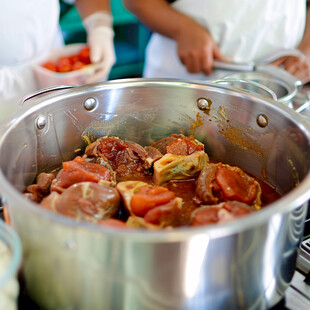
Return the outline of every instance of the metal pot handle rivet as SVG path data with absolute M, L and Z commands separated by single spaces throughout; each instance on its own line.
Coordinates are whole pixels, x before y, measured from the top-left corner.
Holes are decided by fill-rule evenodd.
M 264 114 L 259 114 L 257 117 L 257 122 L 258 126 L 262 127 L 263 128 L 267 126 L 268 124 L 268 117 Z
M 39 130 L 41 130 L 46 126 L 47 120 L 46 122 L 46 117 L 42 116 L 39 116 L 36 121 L 36 125 Z
M 206 110 L 210 110 L 212 102 L 210 99 L 204 98 L 199 98 L 197 101 L 197 105 L 199 109 L 204 111 Z
M 97 104 L 97 103 L 96 99 L 95 99 L 91 97 L 91 98 L 86 99 L 84 103 L 84 108 L 88 111 L 94 110 L 96 108 Z

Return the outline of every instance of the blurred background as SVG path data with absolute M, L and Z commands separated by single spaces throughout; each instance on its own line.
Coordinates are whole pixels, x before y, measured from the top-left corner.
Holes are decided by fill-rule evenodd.
M 114 40 L 116 56 L 116 62 L 111 71 L 108 79 L 114 79 L 132 77 L 141 77 L 144 63 L 144 54 L 145 48 L 150 36 L 150 31 L 143 26 L 137 19 L 137 18 L 125 9 L 121 0 L 111 0 L 111 6 L 113 18 L 113 24 L 115 35 Z M 82 24 L 81 19 L 75 7 L 60 0 L 61 9 L 60 20 L 60 24 L 66 44 L 79 43 L 86 43 L 86 32 Z

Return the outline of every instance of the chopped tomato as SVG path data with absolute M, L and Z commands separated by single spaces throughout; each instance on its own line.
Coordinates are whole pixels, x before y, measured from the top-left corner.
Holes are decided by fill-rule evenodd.
M 73 54 L 69 56 L 69 58 L 72 64 L 76 63 L 76 62 L 80 61 L 79 56 L 79 54 Z
M 157 206 L 165 204 L 175 198 L 175 193 L 163 187 L 144 186 L 140 188 L 139 192 L 134 195 L 131 199 L 130 206 L 133 213 L 138 216 L 144 216 L 148 211 Z
M 90 64 L 91 63 L 90 58 L 90 49 L 89 47 L 85 47 L 81 49 L 79 53 L 79 60 L 84 63 L 86 64 Z
M 45 62 L 42 66 L 47 69 L 55 72 L 57 71 L 57 67 L 55 63 L 51 61 L 46 61 L 48 62 Z
M 88 46 L 87 46 L 83 48 L 77 53 L 65 56 L 63 56 L 59 58 L 54 62 L 52 61 L 48 61 L 41 65 L 43 67 L 49 70 L 56 72 L 64 73 L 69 72 L 74 70 L 78 70 L 91 63 L 90 58 L 90 50 Z
M 250 204 L 254 201 L 257 195 L 258 189 L 254 183 L 254 179 L 250 177 L 239 168 L 228 167 L 219 165 L 216 173 L 216 181 L 221 188 L 226 199 L 232 200 L 236 200 L 242 202 Z
M 81 69 L 86 66 L 86 64 L 80 61 L 76 61 L 72 66 L 72 70 L 77 70 Z
M 60 72 L 68 72 L 72 70 L 72 65 L 70 59 L 67 57 L 62 57 L 58 60 L 57 65 L 57 71 Z
M 181 211 L 178 205 L 177 199 L 174 199 L 163 205 L 158 206 L 150 210 L 145 214 L 144 218 L 147 223 L 150 223 L 156 225 L 160 225 L 164 227 L 167 226 L 179 226 Z
M 55 185 L 63 188 L 67 188 L 73 184 L 81 182 L 98 182 L 102 180 L 110 181 L 110 170 L 105 167 L 95 163 L 90 163 L 86 161 L 82 158 L 78 156 L 73 161 L 69 161 L 63 162 L 63 168 L 58 179 L 57 180 Z

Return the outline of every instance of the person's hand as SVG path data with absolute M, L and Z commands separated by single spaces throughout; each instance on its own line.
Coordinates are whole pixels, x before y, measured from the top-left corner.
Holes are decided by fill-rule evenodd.
M 187 68 L 188 72 L 193 73 L 197 73 L 202 72 L 209 76 L 212 73 L 214 60 L 229 61 L 229 59 L 222 55 L 218 47 L 207 30 L 195 22 L 194 21 L 189 25 L 184 25 L 181 32 L 176 38 L 178 49 L 178 55 L 181 61 Z
M 83 24 L 87 32 L 87 42 L 90 48 L 90 56 L 91 62 L 99 64 L 99 68 L 95 74 L 90 77 L 87 81 L 87 83 L 97 82 L 107 80 L 110 71 L 116 60 L 113 37 L 114 39 L 114 32 L 112 26 L 112 17 L 108 12 L 100 11 L 102 12 L 97 12 L 89 16 L 83 20 Z
M 304 84 L 310 81 L 310 62 L 308 58 L 306 57 L 289 56 L 285 56 L 278 59 L 272 63 L 273 65 L 282 67 L 287 71 L 303 82 Z

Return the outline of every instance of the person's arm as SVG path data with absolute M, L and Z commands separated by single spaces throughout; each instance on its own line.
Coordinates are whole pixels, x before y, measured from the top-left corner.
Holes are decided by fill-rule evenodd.
M 110 14 L 111 14 L 110 1 L 111 0 L 75 0 L 75 5 L 80 15 L 83 20 L 90 15 L 96 12 L 100 11 L 104 11 Z
M 203 72 L 208 75 L 212 72 L 214 59 L 216 59 L 224 61 L 228 59 L 222 55 L 208 31 L 191 18 L 174 9 L 166 0 L 123 0 L 125 7 L 135 15 L 145 26 L 151 30 L 176 41 L 177 45 L 177 50 L 178 56 L 183 64 L 186 66 L 188 71 L 192 73 Z
M 90 48 L 90 56 L 92 63 L 101 63 L 100 69 L 87 81 L 87 83 L 106 80 L 116 59 L 113 38 L 114 38 L 113 21 L 112 14 L 111 16 L 110 0 L 76 0 L 75 5 L 80 15 L 87 33 L 87 42 Z
M 272 63 L 277 66 L 283 66 L 285 70 L 286 70 L 299 79 L 304 83 L 308 83 L 310 80 L 310 5 L 308 5 L 307 12 L 307 16 L 305 30 L 303 38 L 298 48 L 305 56 L 305 58 L 301 58 L 296 56 L 289 56 L 283 57 Z

